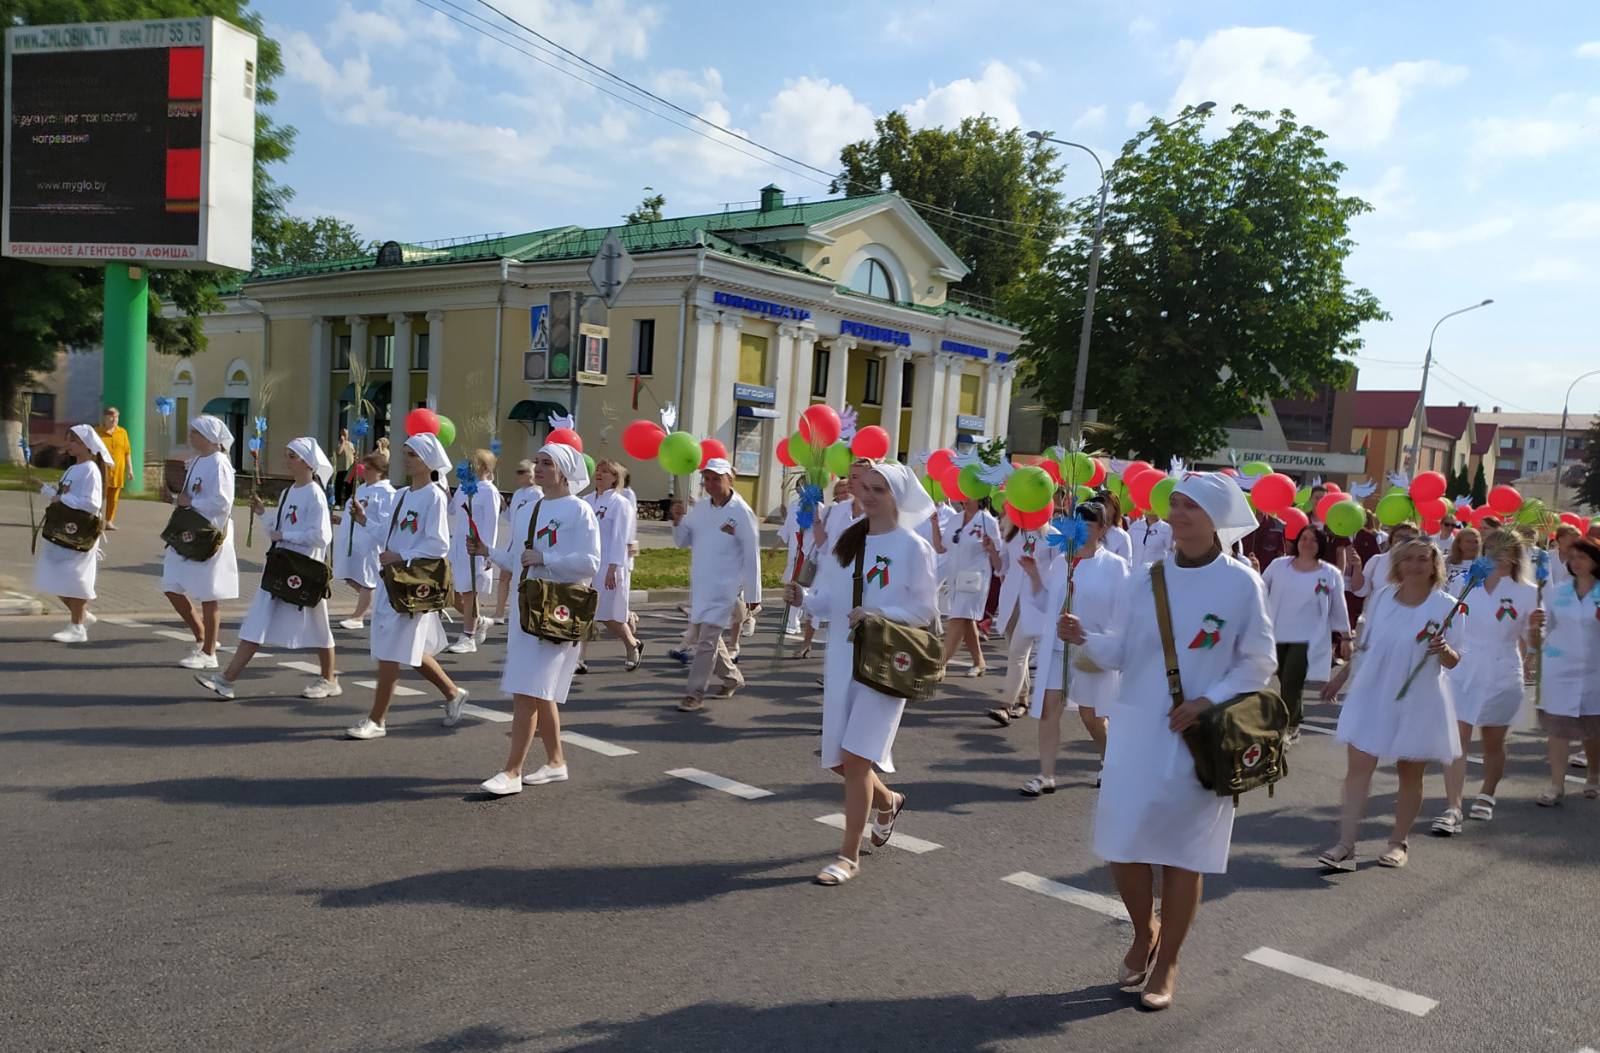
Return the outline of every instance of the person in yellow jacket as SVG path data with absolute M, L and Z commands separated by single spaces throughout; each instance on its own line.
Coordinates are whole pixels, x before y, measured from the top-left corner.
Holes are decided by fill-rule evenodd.
M 110 455 L 110 462 L 105 479 L 105 530 L 118 530 L 114 521 L 121 489 L 127 485 L 133 472 L 131 460 L 131 444 L 127 431 L 119 425 L 120 413 L 117 407 L 109 406 L 104 410 L 101 426 L 97 430 Z

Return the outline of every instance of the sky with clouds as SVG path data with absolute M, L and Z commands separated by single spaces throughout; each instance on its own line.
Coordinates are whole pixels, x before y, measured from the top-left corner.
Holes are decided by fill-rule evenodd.
M 1328 151 L 1347 165 L 1346 186 L 1376 206 L 1356 223 L 1350 279 L 1371 289 L 1394 317 L 1366 328 L 1361 387 L 1415 387 L 1430 328 L 1446 312 L 1491 296 L 1496 303 L 1440 327 L 1429 401 L 1557 411 L 1570 381 L 1600 361 L 1600 5 L 1591 0 L 1547 0 L 1516 10 L 1476 0 L 1447 5 L 1134 2 L 1116 5 L 1044 0 L 817 3 L 780 8 L 718 0 L 491 0 L 494 8 L 686 109 L 814 166 L 832 169 L 840 146 L 870 133 L 874 116 L 899 108 L 917 125 L 946 125 L 980 113 L 1087 142 L 1108 159 L 1151 113 L 1170 114 L 1195 101 L 1289 109 L 1329 134 Z M 826 196 L 822 176 L 774 167 L 747 145 L 697 135 L 551 68 L 541 45 L 497 39 L 473 16 L 499 21 L 477 0 L 257 0 L 288 65 L 274 116 L 300 129 L 296 153 L 278 175 L 297 190 L 296 212 L 339 214 L 368 237 L 415 240 L 617 222 L 650 185 L 667 196 L 669 216 L 750 200 L 771 180 L 796 196 Z M 1087 158 L 1069 168 L 1063 187 L 1074 196 L 1097 186 Z M 1600 376 L 1574 394 L 1574 407 L 1600 409 Z

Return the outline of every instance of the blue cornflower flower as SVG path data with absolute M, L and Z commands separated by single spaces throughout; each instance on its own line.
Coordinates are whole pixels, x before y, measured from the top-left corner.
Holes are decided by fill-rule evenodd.
M 1078 516 L 1060 516 L 1051 521 L 1047 542 L 1050 546 L 1069 556 L 1073 555 L 1088 542 L 1088 524 Z

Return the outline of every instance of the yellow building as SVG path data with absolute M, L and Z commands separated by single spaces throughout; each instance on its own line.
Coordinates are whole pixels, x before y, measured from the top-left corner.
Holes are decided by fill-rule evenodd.
M 179 399 L 178 419 L 201 408 L 226 414 L 240 435 L 268 397 L 267 471 L 280 472 L 283 442 L 307 432 L 327 443 L 354 418 L 349 356 L 364 353 L 375 437 L 402 430 L 406 411 L 428 404 L 457 424 L 456 456 L 500 438 L 503 459 L 532 455 L 548 428 L 547 415 L 575 410 L 590 455 L 623 459 L 634 471 L 634 488 L 643 500 L 665 496 L 670 481 L 655 467 L 624 459 L 619 436 L 628 422 L 676 405 L 679 429 L 723 441 L 735 463 L 738 487 L 763 514 L 782 503 L 776 446 L 811 402 L 855 406 L 861 425 L 882 424 L 901 457 L 1005 430 L 1020 332 L 1005 320 L 949 300 L 948 293 L 970 270 L 902 198 L 892 193 L 787 205 L 779 188 L 766 187 L 758 207 L 614 228 L 633 261 L 632 275 L 609 312 L 598 297 L 585 301 L 584 319 L 610 330 L 577 364 L 584 379 L 574 408 L 567 381 L 524 381 L 534 322 L 555 291 L 595 292 L 586 271 L 609 230 L 571 227 L 430 246 L 388 245 L 378 256 L 265 269 L 247 278 L 222 312 L 205 320 L 210 350 L 193 361 L 152 356 L 149 395 Z

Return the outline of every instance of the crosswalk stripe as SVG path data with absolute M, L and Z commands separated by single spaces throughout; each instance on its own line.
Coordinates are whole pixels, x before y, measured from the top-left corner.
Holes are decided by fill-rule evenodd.
M 917 854 L 923 854 L 942 848 L 942 845 L 901 833 L 896 831 L 888 847 L 894 847 Z M 840 813 L 817 817 L 815 821 L 840 830 L 845 829 L 845 817 Z
M 496 710 L 490 709 L 469 703 L 464 703 L 462 707 L 462 714 L 498 723 L 506 723 L 511 722 L 513 718 L 511 714 Z
M 1244 956 L 1245 960 L 1420 1017 L 1424 1016 L 1439 1005 L 1437 1001 L 1327 966 L 1265 947 L 1261 947 Z
M 773 796 L 773 792 L 695 768 L 677 768 L 664 773 L 668 775 L 715 789 L 743 799 L 750 800 Z
M 126 628 L 141 629 L 152 628 L 150 624 L 126 617 L 113 615 L 100 615 L 99 620 L 106 623 Z
M 1131 920 L 1123 904 L 1117 899 L 1068 885 L 1025 871 L 1020 871 L 1000 879 L 1006 883 L 1103 914 L 1114 919 L 1131 924 Z
M 395 697 L 419 696 L 424 694 L 423 691 L 396 684 L 392 691 Z M 375 691 L 377 685 L 375 680 L 354 680 L 355 685 Z
M 286 660 L 278 662 L 281 667 L 317 676 L 321 676 L 321 667 L 316 664 L 307 662 L 292 660 Z
M 633 755 L 638 754 L 635 750 L 593 738 L 589 736 L 569 731 L 562 731 L 561 738 L 564 743 L 595 752 L 605 756 L 614 757 Z
M 155 629 L 153 635 L 192 645 L 196 644 L 191 634 L 171 629 Z M 218 651 L 230 651 L 235 649 L 231 646 L 218 643 Z

